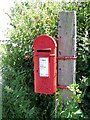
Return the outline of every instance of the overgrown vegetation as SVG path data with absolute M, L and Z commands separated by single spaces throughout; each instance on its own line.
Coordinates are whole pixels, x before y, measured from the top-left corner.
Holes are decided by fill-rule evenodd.
M 90 0 L 89 2 L 75 3 L 61 3 L 63 4 L 57 3 L 48 2 L 44 3 L 37 3 L 33 4 L 26 2 L 19 4 L 20 3 L 15 3 L 15 7 L 11 9 L 11 14 L 7 16 L 9 16 L 11 20 L 11 23 L 12 29 L 9 30 L 9 36 L 11 41 L 10 44 L 6 44 L 6 53 L 3 57 L 3 77 L 4 81 L 3 86 L 3 120 L 18 120 L 16 119 L 23 120 L 51 120 L 55 119 L 58 120 L 68 118 L 69 120 L 76 119 L 76 120 L 83 119 L 88 119 L 90 115 L 90 102 L 89 104 L 90 97 L 90 93 L 89 89 L 90 85 L 89 78 L 90 80 L 90 63 L 89 65 L 90 57 Z M 77 83 L 79 84 L 74 84 L 73 89 L 74 87 L 74 92 L 73 101 L 68 101 L 66 104 L 66 108 L 63 104 L 61 98 L 58 94 L 58 90 L 56 94 L 57 95 L 47 95 L 35 94 L 33 88 L 33 80 L 34 82 L 33 73 L 33 52 L 32 45 L 35 38 L 39 35 L 43 34 L 47 34 L 55 38 L 59 37 L 58 36 L 58 28 L 57 30 L 58 22 L 58 11 L 63 11 L 65 10 L 69 10 L 67 11 L 76 10 L 77 12 L 77 35 L 78 33 L 77 40 L 77 53 L 78 57 L 77 62 Z M 25 53 L 28 52 L 29 56 L 29 58 L 25 59 Z M 55 103 L 59 103 L 58 104 L 57 108 Z

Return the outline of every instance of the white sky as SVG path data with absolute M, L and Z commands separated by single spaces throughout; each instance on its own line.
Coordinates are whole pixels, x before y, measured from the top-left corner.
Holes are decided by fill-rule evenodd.
M 9 38 L 6 37 L 6 33 L 8 26 L 9 28 L 9 21 L 10 21 L 8 17 L 5 13 L 5 12 L 9 13 L 10 11 L 10 7 L 14 6 L 14 1 L 16 1 L 20 2 L 22 0 L 0 0 L 0 40 L 4 40 Z
M 7 0 L 9 1 L 5 0 L 1 0 L 0 3 L 0 40 L 5 39 L 7 39 L 4 34 L 6 34 L 6 31 L 5 33 L 7 26 L 8 28 L 8 23 L 9 19 L 5 13 L 5 12 L 9 12 L 10 10 L 9 9 L 12 5 L 13 7 L 13 0 Z

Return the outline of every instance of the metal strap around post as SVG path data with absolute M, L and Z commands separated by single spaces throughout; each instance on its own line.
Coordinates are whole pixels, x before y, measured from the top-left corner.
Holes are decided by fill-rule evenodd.
M 76 60 L 77 58 L 77 56 L 62 56 L 57 58 L 59 59 L 57 60 Z
M 57 86 L 57 88 L 64 89 L 69 89 L 69 86 Z
M 35 54 L 32 56 L 36 56 L 43 57 L 41 56 L 46 57 L 50 57 L 48 56 L 53 57 L 57 55 L 55 54 Z

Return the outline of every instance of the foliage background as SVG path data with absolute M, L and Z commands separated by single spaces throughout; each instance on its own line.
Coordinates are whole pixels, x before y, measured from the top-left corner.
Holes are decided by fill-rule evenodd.
M 6 14 L 10 17 L 11 21 L 10 25 L 13 27 L 9 30 L 8 37 L 9 35 L 11 41 L 10 44 L 6 44 L 6 51 L 3 57 L 3 80 L 4 78 L 3 85 L 3 120 L 18 120 L 16 119 L 23 120 L 48 120 L 69 118 L 70 119 L 88 119 L 90 115 L 90 102 L 89 104 L 90 96 L 90 90 L 89 92 L 90 84 L 90 63 L 89 65 L 90 57 L 90 1 L 88 2 L 83 2 L 79 3 L 72 2 L 74 3 L 68 3 L 62 2 L 62 4 L 53 2 L 40 3 L 38 2 L 34 4 L 33 4 L 29 2 L 15 3 L 15 7 L 11 9 L 11 14 Z M 35 38 L 39 35 L 43 34 L 47 34 L 53 37 L 54 38 L 58 38 L 58 11 L 64 11 L 67 10 L 67 11 L 76 10 L 77 12 L 77 53 L 78 57 L 77 62 L 77 84 L 74 85 L 74 89 L 78 92 L 76 96 L 76 91 L 73 97 L 73 101 L 68 101 L 66 104 L 66 108 L 63 104 L 60 96 L 58 92 L 58 89 L 56 95 L 47 95 L 35 94 L 33 88 L 33 80 L 34 82 L 33 73 L 33 52 L 32 45 Z M 28 53 L 29 57 L 25 58 L 25 53 Z M 56 102 L 58 99 L 58 106 L 56 109 Z

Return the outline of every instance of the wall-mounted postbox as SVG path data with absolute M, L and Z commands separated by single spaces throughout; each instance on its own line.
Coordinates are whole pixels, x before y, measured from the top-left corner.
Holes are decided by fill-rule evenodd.
M 56 92 L 57 84 L 57 58 L 56 59 L 57 55 L 57 44 L 55 40 L 49 36 L 45 35 L 40 35 L 40 36 L 36 38 L 33 45 L 34 51 L 34 90 L 36 93 L 49 94 L 54 94 Z

